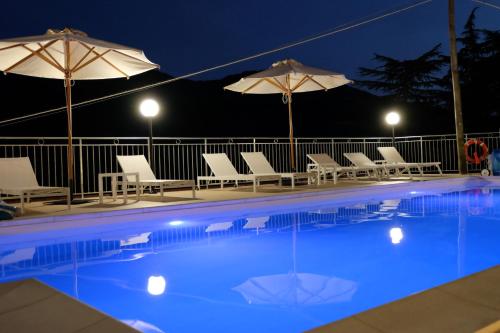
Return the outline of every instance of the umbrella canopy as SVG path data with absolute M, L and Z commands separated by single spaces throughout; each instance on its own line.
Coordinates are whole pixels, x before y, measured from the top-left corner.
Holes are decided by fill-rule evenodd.
M 142 51 L 128 47 L 88 37 L 84 32 L 67 28 L 63 30 L 49 29 L 45 35 L 0 40 L 0 70 L 4 72 L 44 78 L 62 79 L 83 80 L 117 78 L 122 77 L 126 78 L 159 67 L 147 59 Z
M 295 163 L 293 143 L 293 127 L 291 103 L 291 94 L 296 93 L 331 89 L 353 82 L 341 74 L 304 65 L 292 59 L 288 59 L 274 63 L 269 69 L 251 75 L 241 79 L 235 83 L 224 87 L 224 89 L 247 94 L 273 94 L 280 93 L 285 97 L 284 101 L 288 103 L 289 114 L 290 144 L 290 156 L 292 169 L 295 169 Z
M 66 92 L 66 104 L 68 120 L 68 147 L 67 164 L 68 184 L 72 195 L 74 190 L 73 169 L 72 126 L 71 93 L 71 80 L 86 80 L 118 78 L 122 77 L 126 78 L 160 67 L 147 59 L 142 51 L 125 46 L 91 38 L 81 31 L 66 28 L 62 30 L 49 29 L 45 35 L 0 40 L 0 71 L 43 78 L 64 79 Z
M 357 284 L 352 281 L 339 278 L 307 273 L 291 273 L 254 277 L 249 279 L 233 289 L 241 294 L 249 304 L 298 305 L 313 305 L 326 304 L 349 301 L 357 289 Z

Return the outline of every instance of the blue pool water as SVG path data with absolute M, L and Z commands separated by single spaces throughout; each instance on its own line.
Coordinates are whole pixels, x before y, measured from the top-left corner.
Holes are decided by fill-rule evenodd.
M 98 229 L 75 238 L 2 246 L 0 240 L 0 282 L 34 277 L 113 316 L 147 332 L 300 332 L 412 294 L 487 268 L 500 263 L 500 188 L 476 187 L 461 191 L 441 194 L 420 194 L 411 192 L 404 196 L 363 199 L 347 206 L 339 206 L 333 201 L 280 214 L 262 215 L 245 212 L 240 218 L 228 218 L 223 214 L 188 220 L 159 220 L 157 224 L 145 224 L 143 230 L 136 226 L 133 232 L 108 230 L 100 236 Z

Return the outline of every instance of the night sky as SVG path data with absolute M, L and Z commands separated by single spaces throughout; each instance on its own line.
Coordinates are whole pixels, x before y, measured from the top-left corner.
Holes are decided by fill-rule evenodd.
M 42 34 L 49 28 L 72 27 L 86 32 L 92 37 L 103 39 L 142 49 L 151 60 L 161 65 L 161 71 L 177 76 L 273 48 L 397 6 L 402 6 L 411 2 L 394 0 L 330 0 L 298 1 L 256 0 L 248 1 L 222 0 L 204 1 L 196 0 L 144 1 L 53 1 L 49 3 L 41 1 L 21 2 L 5 0 L 2 4 L 2 18 L 0 22 L 0 38 Z M 214 79 L 245 70 L 266 68 L 273 62 L 282 58 L 294 58 L 304 63 L 344 73 L 354 79 L 359 78 L 358 67 L 374 65 L 370 62 L 374 52 L 398 58 L 409 58 L 417 56 L 438 43 L 442 43 L 444 52 L 448 54 L 447 15 L 447 0 L 435 0 L 430 3 L 404 13 L 295 48 L 197 77 L 197 79 Z M 481 6 L 477 14 L 477 23 L 480 28 L 500 29 L 500 10 Z M 472 9 L 479 5 L 469 0 L 457 0 L 457 29 L 459 33 Z M 500 0 L 490 0 L 495 4 L 500 5 Z

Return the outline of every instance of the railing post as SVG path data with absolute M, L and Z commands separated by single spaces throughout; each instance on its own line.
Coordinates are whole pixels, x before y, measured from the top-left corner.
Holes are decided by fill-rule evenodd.
M 295 167 L 296 171 L 299 171 L 298 166 L 298 140 L 299 139 L 295 138 Z
M 424 163 L 424 159 L 423 144 L 423 138 L 424 137 L 420 136 L 420 162 L 423 163 Z
M 208 152 L 208 147 L 207 138 L 205 138 L 204 141 L 204 153 L 207 154 Z M 208 168 L 207 163 L 204 163 L 205 175 L 208 175 Z M 202 163 L 204 161 L 203 157 L 202 159 Z
M 363 151 L 364 149 L 363 153 L 366 155 L 367 154 L 366 147 L 366 138 L 363 138 Z
M 469 164 L 466 160 L 465 162 L 467 173 L 469 172 Z M 468 140 L 468 134 L 466 133 L 464 133 L 464 138 L 466 143 Z M 462 144 L 461 150 L 462 149 L 464 149 Z M 459 170 L 458 170 L 459 172 L 461 171 Z
M 84 181 L 83 164 L 83 143 L 81 137 L 79 140 L 79 155 L 80 179 L 80 184 L 81 198 L 84 199 L 84 189 L 83 185 Z
M 256 138 L 253 138 L 253 152 L 254 152 L 258 151 L 256 149 Z

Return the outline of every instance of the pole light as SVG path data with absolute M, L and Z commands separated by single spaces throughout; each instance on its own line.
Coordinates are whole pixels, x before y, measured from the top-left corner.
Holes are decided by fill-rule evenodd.
M 400 121 L 400 117 L 399 113 L 395 111 L 390 111 L 392 112 L 387 113 L 385 117 L 385 119 L 386 123 L 392 127 L 392 143 L 394 147 L 395 145 L 395 127 Z
M 140 112 L 142 116 L 143 116 L 149 120 L 149 130 L 148 153 L 148 161 L 153 168 L 154 162 L 152 159 L 153 155 L 153 118 L 157 116 L 159 112 L 160 108 L 159 104 L 155 100 L 151 99 L 147 99 L 142 101 L 139 107 Z

